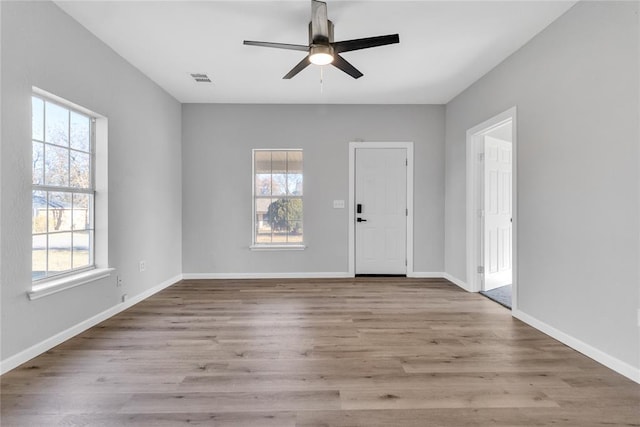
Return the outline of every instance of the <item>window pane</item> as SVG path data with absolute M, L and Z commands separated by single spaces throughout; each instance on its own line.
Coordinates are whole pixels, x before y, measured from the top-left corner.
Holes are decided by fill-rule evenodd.
M 73 251 L 72 260 L 74 269 L 85 267 L 92 265 L 90 250 L 91 246 L 90 244 L 91 240 L 91 231 L 82 231 L 78 232 L 73 232 Z
M 71 230 L 72 202 L 71 197 L 71 193 L 59 192 L 49 192 L 48 203 L 48 231 L 51 232 Z
M 271 195 L 271 175 L 269 172 L 268 174 L 260 173 L 261 174 L 256 174 L 255 179 L 255 196 L 267 196 Z
M 41 98 L 32 97 L 32 139 L 43 141 L 44 139 L 44 102 Z
M 274 201 L 274 199 L 266 198 L 258 198 L 255 203 L 256 215 L 256 243 L 271 243 L 271 235 L 272 231 L 269 216 L 269 208 Z
M 289 223 L 291 231 L 288 236 L 288 243 L 303 243 L 303 238 L 302 221 L 292 221 Z
M 91 139 L 90 130 L 90 118 L 84 115 L 71 111 L 70 114 L 70 127 L 71 137 L 70 144 L 71 148 L 88 152 L 90 151 L 90 143 Z
M 286 164 L 287 152 L 283 151 L 273 151 L 272 154 L 272 195 L 286 195 L 287 189 L 287 166 Z
M 58 186 L 69 186 L 69 150 L 63 148 L 50 145 L 45 145 L 45 185 Z
M 273 199 L 271 204 L 269 205 L 267 214 L 270 226 L 273 232 L 281 233 L 286 228 L 287 216 L 287 201 L 284 199 Z
M 269 226 L 268 222 L 260 220 L 259 215 L 256 219 L 256 243 L 271 243 L 271 230 Z
M 71 269 L 71 232 L 67 233 L 59 233 L 49 234 L 48 266 L 48 273 L 63 272 Z
M 286 202 L 286 211 L 287 219 L 286 224 L 287 242 L 291 243 L 294 242 L 302 242 L 302 207 L 303 207 L 301 199 L 288 199 Z
M 287 178 L 288 194 L 293 195 L 302 195 L 303 191 L 302 187 L 303 181 L 303 172 L 302 168 L 303 164 L 303 156 L 302 151 L 289 151 L 287 154 L 287 171 L 288 175 Z
M 287 175 L 288 195 L 302 195 L 303 193 L 302 187 L 303 179 L 303 174 L 294 174 L 290 173 Z
M 277 174 L 275 173 L 283 174 L 287 172 L 287 166 L 286 162 L 287 156 L 287 151 L 272 151 L 272 163 L 271 167 L 272 173 Z
M 287 153 L 288 165 L 287 169 L 289 173 L 295 173 L 302 174 L 303 166 L 302 161 L 303 163 L 303 156 L 302 151 L 289 151 Z
M 70 175 L 70 186 L 80 188 L 91 188 L 90 160 L 90 155 L 88 154 L 75 151 L 70 151 L 71 168 Z
M 93 228 L 92 222 L 93 218 L 92 217 L 91 206 L 93 205 L 92 200 L 92 195 L 86 194 L 73 194 L 73 202 L 72 225 L 73 230 L 88 230 Z
M 46 192 L 42 191 L 32 191 L 32 233 L 45 233 L 47 230 L 47 196 Z
M 44 144 L 39 142 L 33 141 L 32 144 L 32 183 L 35 185 L 40 185 L 44 184 Z
M 288 199 L 287 202 L 287 221 L 301 221 L 303 214 L 303 205 L 301 199 Z
M 284 174 L 278 174 L 274 173 L 272 176 L 272 195 L 276 196 L 281 195 L 286 195 L 287 189 L 287 174 L 283 173 Z
M 254 170 L 256 174 L 266 174 L 271 175 L 271 151 L 254 151 L 254 159 L 255 163 L 254 166 Z
M 42 278 L 46 275 L 46 249 L 47 235 L 38 235 L 32 237 L 32 280 L 36 280 Z
M 69 110 L 52 103 L 46 102 L 45 105 L 45 141 L 51 143 L 64 146 L 68 146 L 69 140 Z

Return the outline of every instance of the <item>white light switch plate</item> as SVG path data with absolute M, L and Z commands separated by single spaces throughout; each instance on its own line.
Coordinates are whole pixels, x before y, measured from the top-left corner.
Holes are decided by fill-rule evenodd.
M 343 200 L 333 200 L 333 208 L 336 209 L 341 209 L 345 208 L 345 201 Z

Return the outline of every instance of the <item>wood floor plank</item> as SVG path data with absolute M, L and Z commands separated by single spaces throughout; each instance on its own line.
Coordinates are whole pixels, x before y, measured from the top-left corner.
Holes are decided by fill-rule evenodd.
M 351 427 L 356 426 L 379 427 L 423 427 L 427 426 L 478 427 L 525 427 L 548 426 L 585 427 L 639 426 L 640 422 L 628 412 L 603 412 L 597 409 L 585 408 L 581 410 L 542 407 L 544 408 L 494 408 L 490 409 L 472 408 L 453 408 L 374 410 L 312 411 L 297 413 L 297 427 Z
M 127 393 L 112 393 L 108 392 L 88 394 L 76 391 L 69 393 L 40 393 L 18 394 L 4 393 L 2 396 L 2 418 L 7 414 L 12 415 L 20 414 L 37 415 L 62 415 L 72 413 L 117 413 L 130 400 L 131 395 Z
M 107 416 L 97 415 L 70 415 L 58 421 L 60 425 L 71 426 L 104 427 L 138 426 L 143 427 L 205 426 L 210 427 L 296 427 L 296 413 L 281 412 L 274 412 L 204 413 L 182 413 L 124 414 L 112 414 Z M 32 424 L 36 425 L 51 425 L 49 424 Z
M 342 408 L 348 410 L 412 409 L 441 408 L 514 408 L 537 407 L 559 407 L 558 403 L 533 387 L 521 386 L 516 386 L 509 389 L 495 386 L 465 387 L 424 387 L 420 389 L 414 389 L 379 387 L 374 389 L 346 390 L 341 391 Z
M 340 409 L 340 392 L 336 390 L 297 391 L 233 392 L 167 393 L 155 393 L 133 394 L 118 412 L 123 413 L 161 413 L 198 412 L 206 408 L 217 413 L 230 412 L 300 411 L 309 410 L 333 410 Z
M 501 306 L 477 294 L 467 293 L 443 279 L 383 278 L 358 278 L 354 279 L 279 280 L 184 280 L 119 314 L 0 377 L 0 422 L 3 426 L 159 426 L 196 425 L 233 427 L 354 426 L 372 427 L 383 426 L 640 426 L 640 386 L 517 320 Z
M 493 388 L 523 386 L 539 389 L 546 387 L 571 387 L 560 379 L 542 374 L 485 374 L 481 373 L 460 375 L 456 374 L 369 374 L 365 375 L 354 373 L 330 374 L 267 374 L 257 373 L 253 375 L 242 375 L 189 376 L 177 387 L 181 392 L 214 391 L 259 391 L 282 390 L 315 390 L 338 389 L 342 391 L 353 389 L 381 389 L 385 387 L 400 389 L 415 389 L 422 390 L 428 387 L 439 390 L 445 388 L 463 389 L 484 387 Z

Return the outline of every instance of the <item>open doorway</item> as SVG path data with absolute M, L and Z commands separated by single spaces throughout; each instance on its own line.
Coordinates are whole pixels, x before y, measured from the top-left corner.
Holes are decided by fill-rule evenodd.
M 515 308 L 515 227 L 515 187 L 514 182 L 515 170 L 515 107 L 467 131 L 468 210 L 467 214 L 468 224 L 468 275 L 470 287 L 509 309 Z

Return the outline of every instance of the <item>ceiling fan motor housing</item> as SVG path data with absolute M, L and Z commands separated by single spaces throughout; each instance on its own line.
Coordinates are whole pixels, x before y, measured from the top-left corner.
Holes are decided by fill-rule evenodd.
M 334 23 L 330 20 L 326 21 L 327 28 L 319 28 L 314 30 L 314 21 L 309 22 L 309 45 L 318 44 L 328 44 L 334 42 Z M 326 31 L 326 34 L 322 34 L 322 33 Z

